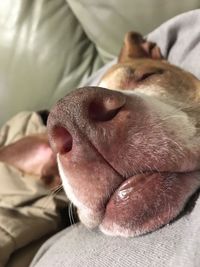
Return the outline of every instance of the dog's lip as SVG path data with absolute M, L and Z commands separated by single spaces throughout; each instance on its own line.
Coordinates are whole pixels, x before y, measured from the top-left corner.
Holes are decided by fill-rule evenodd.
M 107 199 L 107 200 L 104 206 L 104 216 L 105 214 L 106 208 L 107 206 L 113 198 L 115 195 L 116 197 L 116 202 L 122 202 L 126 203 L 127 198 L 129 194 L 133 191 L 133 187 L 132 187 L 131 183 L 133 180 L 135 184 L 140 182 L 143 179 L 147 179 L 153 175 L 159 174 L 157 175 L 162 175 L 167 176 L 165 175 L 182 174 L 186 174 L 190 175 L 194 173 L 200 172 L 200 170 L 198 169 L 194 169 L 194 170 L 182 172 L 183 171 L 177 172 L 179 171 L 158 171 L 160 170 L 152 171 L 141 171 L 132 175 L 131 175 L 126 178 L 122 176 L 120 177 L 123 177 L 123 181 L 122 182 L 112 193 Z
M 119 195 L 119 201 L 120 199 L 122 200 L 124 199 L 126 194 L 130 192 L 132 189 L 133 188 L 128 188 L 124 190 L 123 188 L 128 184 L 134 179 L 136 182 L 143 178 L 145 178 L 150 175 L 156 174 L 156 173 L 160 174 L 167 173 L 175 173 L 173 172 L 163 172 L 155 171 L 151 170 L 153 171 L 144 171 L 136 172 L 131 175 L 127 177 L 123 177 L 121 174 L 121 176 L 123 180 L 121 184 L 115 189 L 109 197 L 105 206 L 107 206 L 107 205 L 114 194 L 116 194 L 116 192 L 120 192 Z
M 151 172 L 145 171 L 146 172 L 135 173 L 127 178 L 124 178 L 124 180 L 114 191 L 110 196 L 105 206 L 106 209 L 106 207 L 115 195 L 117 196 L 117 202 L 126 201 L 128 194 L 130 194 L 133 190 L 132 184 L 131 186 L 129 186 L 133 180 L 136 184 L 137 182 L 139 183 L 141 179 L 146 179 L 146 177 L 147 177 L 154 174 L 160 174 L 162 173 L 157 171 L 153 172 L 152 170 Z M 171 173 L 169 172 L 162 172 L 163 173 Z

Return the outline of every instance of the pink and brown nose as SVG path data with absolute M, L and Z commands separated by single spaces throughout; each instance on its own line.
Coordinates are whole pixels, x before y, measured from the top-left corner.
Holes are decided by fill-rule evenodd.
M 51 112 L 48 119 L 48 131 L 51 145 L 55 153 L 64 154 L 70 151 L 73 147 L 73 139 L 79 136 L 87 136 L 89 130 L 91 136 L 91 130 L 94 124 L 112 120 L 116 116 L 120 110 L 126 103 L 126 96 L 119 92 L 105 89 L 97 87 L 88 87 L 86 88 L 82 88 L 75 91 L 66 96 L 58 102 Z

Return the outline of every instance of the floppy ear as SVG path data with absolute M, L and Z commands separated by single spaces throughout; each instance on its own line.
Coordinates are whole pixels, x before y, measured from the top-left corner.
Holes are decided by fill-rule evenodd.
M 120 63 L 127 61 L 134 58 L 147 58 L 158 59 L 162 59 L 162 55 L 161 54 L 160 49 L 155 43 L 145 40 L 141 34 L 134 32 L 129 32 L 125 35 L 124 42 L 124 43 L 119 56 L 118 61 Z

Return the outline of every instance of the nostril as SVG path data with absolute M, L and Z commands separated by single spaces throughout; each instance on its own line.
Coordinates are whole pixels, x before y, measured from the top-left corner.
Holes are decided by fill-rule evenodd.
M 112 97 L 108 97 L 103 100 L 104 101 L 99 101 L 95 100 L 90 103 L 89 108 L 89 117 L 94 120 L 97 121 L 108 121 L 113 119 L 124 105 L 125 103 L 125 97 L 118 98 Z
M 71 135 L 66 128 L 65 128 L 61 126 L 54 126 L 54 128 L 52 130 L 52 135 L 54 150 L 57 152 L 55 153 L 63 154 L 68 153 L 72 148 L 73 140 Z

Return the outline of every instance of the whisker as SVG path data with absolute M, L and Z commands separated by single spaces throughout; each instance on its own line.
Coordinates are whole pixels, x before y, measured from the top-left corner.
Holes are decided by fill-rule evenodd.
M 63 189 L 63 185 L 61 185 L 63 184 L 59 185 L 52 190 L 51 192 L 52 194 L 56 194 L 62 190 Z
M 50 191 L 46 197 L 46 199 L 44 201 L 43 208 L 46 209 L 47 209 L 50 202 L 52 198 L 56 196 L 57 194 L 63 190 L 63 188 L 62 184 L 61 184 L 57 186 L 52 190 Z
M 69 214 L 70 225 L 76 224 L 75 223 L 75 222 L 73 214 L 73 203 L 70 201 L 68 205 L 68 216 Z

